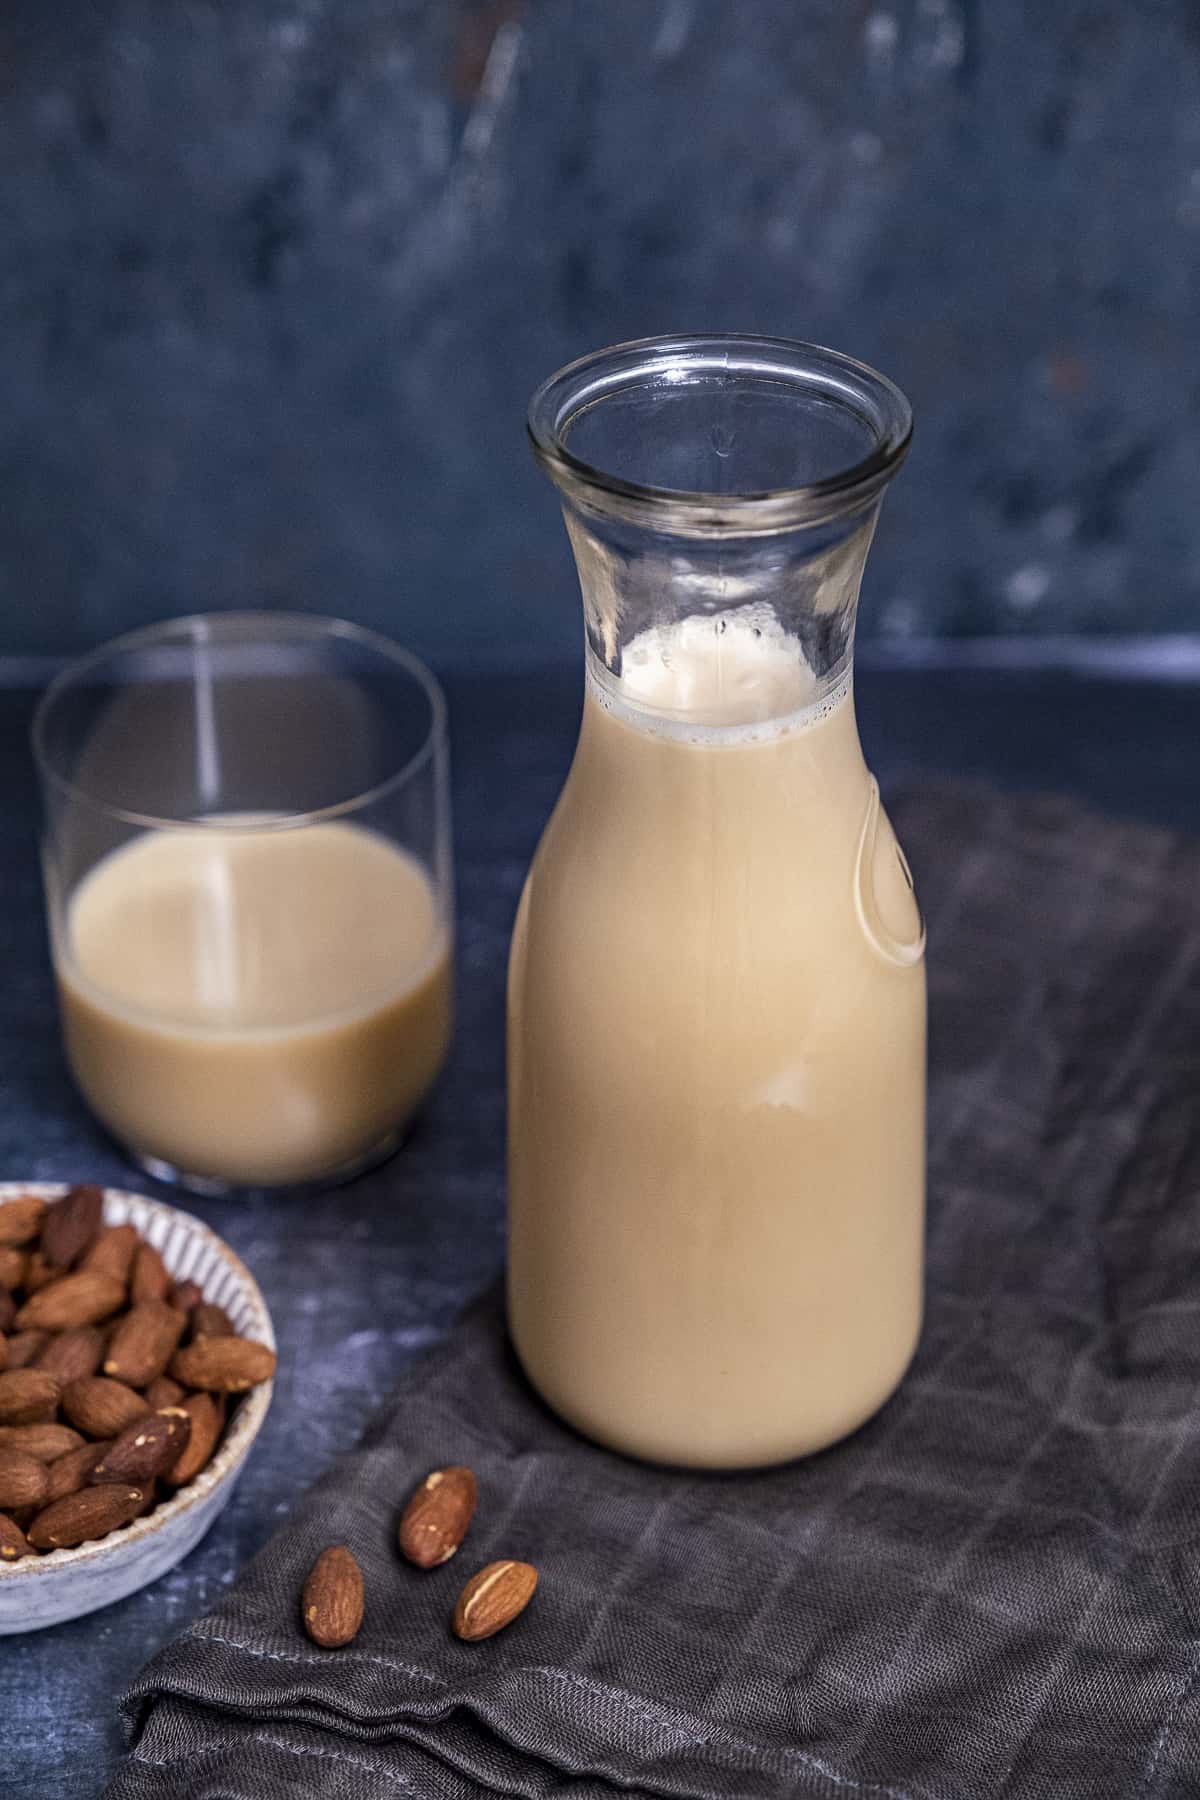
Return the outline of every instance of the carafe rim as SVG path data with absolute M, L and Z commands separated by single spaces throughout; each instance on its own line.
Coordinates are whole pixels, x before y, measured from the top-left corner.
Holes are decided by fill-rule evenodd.
M 824 524 L 872 504 L 906 457 L 912 438 L 912 408 L 900 387 L 863 361 L 807 341 L 744 333 L 704 333 L 640 338 L 589 353 L 562 367 L 539 386 L 530 402 L 527 425 L 535 457 L 567 499 L 581 510 L 670 534 L 693 537 L 756 536 Z M 640 387 L 666 389 L 720 376 L 795 388 L 797 397 L 842 407 L 870 434 L 868 453 L 830 474 L 803 484 L 729 493 L 702 492 L 635 481 L 581 457 L 568 444 L 570 430 L 580 418 L 606 400 Z

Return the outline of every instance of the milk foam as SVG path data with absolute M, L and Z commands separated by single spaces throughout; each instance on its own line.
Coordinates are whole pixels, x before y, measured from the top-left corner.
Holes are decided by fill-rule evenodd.
M 699 742 L 744 741 L 772 737 L 806 727 L 829 715 L 845 697 L 849 678 L 843 675 L 832 689 L 823 687 L 799 640 L 787 633 L 770 607 L 763 605 L 712 615 L 693 615 L 667 626 L 648 627 L 623 648 L 620 675 L 615 676 L 590 655 L 588 679 L 597 701 L 626 722 L 659 735 Z

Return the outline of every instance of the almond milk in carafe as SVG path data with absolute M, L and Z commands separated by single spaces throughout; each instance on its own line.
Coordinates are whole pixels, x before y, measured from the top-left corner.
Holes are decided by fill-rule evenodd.
M 514 932 L 509 991 L 510 1322 L 516 1349 L 531 1379 L 561 1416 L 600 1441 L 638 1456 L 708 1468 L 767 1464 L 819 1449 L 853 1430 L 889 1397 L 911 1356 L 920 1326 L 924 1176 L 925 999 L 922 926 L 905 863 L 860 750 L 852 690 L 853 621 L 859 580 L 883 489 L 908 445 L 908 407 L 888 382 L 842 357 L 771 340 L 695 339 L 629 346 L 577 364 L 539 391 L 530 420 L 537 450 L 561 490 L 583 586 L 588 633 L 584 713 L 576 758 L 527 880 Z

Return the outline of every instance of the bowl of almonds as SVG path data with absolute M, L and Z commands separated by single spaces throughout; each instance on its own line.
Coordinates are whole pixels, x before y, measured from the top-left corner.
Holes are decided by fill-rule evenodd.
M 229 1247 L 199 1220 L 177 1209 L 132 1193 L 99 1187 L 0 1183 L 0 1635 L 42 1628 L 111 1604 L 163 1575 L 199 1542 L 227 1502 L 270 1404 L 276 1351 L 271 1321 L 256 1282 Z

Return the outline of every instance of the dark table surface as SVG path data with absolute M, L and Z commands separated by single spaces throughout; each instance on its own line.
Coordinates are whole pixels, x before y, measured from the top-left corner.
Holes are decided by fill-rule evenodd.
M 108 1611 L 40 1633 L 0 1639 L 0 1797 L 11 1800 L 74 1800 L 100 1791 L 121 1749 L 115 1697 L 155 1648 L 210 1606 L 288 1512 L 295 1496 L 353 1441 L 408 1361 L 446 1331 L 464 1301 L 497 1270 L 503 1251 L 503 980 L 509 932 L 527 861 L 567 768 L 579 712 L 579 671 L 562 669 L 498 674 L 464 671 L 447 675 L 454 739 L 459 911 L 458 944 L 459 1028 L 450 1067 L 411 1141 L 390 1164 L 339 1192 L 290 1200 L 183 1201 L 226 1237 L 256 1273 L 274 1317 L 281 1350 L 273 1409 L 235 1497 L 207 1540 L 172 1574 Z M 1052 651 L 1041 659 L 963 651 L 910 667 L 871 661 L 859 673 L 859 711 L 867 752 L 885 787 L 909 772 L 934 771 L 1073 793 L 1109 811 L 1190 830 L 1200 829 L 1200 661 L 1193 646 L 1148 653 Z M 12 686 L 0 692 L 0 916 L 8 973 L 0 998 L 0 1175 L 6 1178 L 83 1179 L 147 1188 L 90 1121 L 68 1080 L 58 1045 L 34 843 L 36 799 L 26 746 L 32 694 Z

